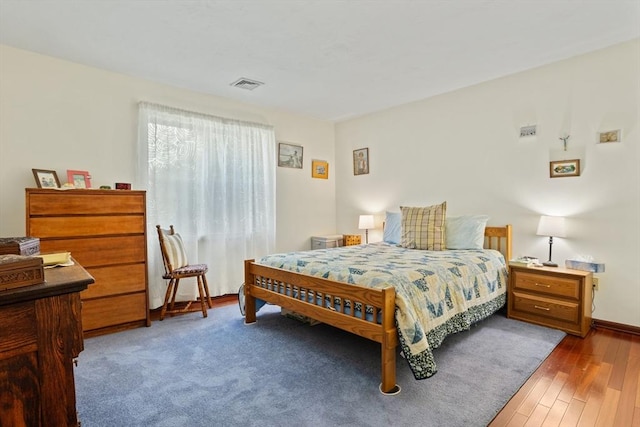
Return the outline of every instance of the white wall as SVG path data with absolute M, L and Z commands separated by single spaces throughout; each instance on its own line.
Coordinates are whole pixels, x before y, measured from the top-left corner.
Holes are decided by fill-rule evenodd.
M 304 169 L 277 168 L 277 251 L 309 249 L 311 234 L 335 233 L 335 176 L 331 172 L 328 180 L 311 179 L 311 158 L 326 160 L 333 166 L 334 152 L 334 123 L 262 108 L 138 79 L 0 45 L 0 182 L 0 236 L 23 236 L 25 232 L 25 214 L 24 187 L 36 187 L 31 168 L 55 170 L 62 183 L 66 182 L 66 169 L 86 170 L 91 173 L 93 186 L 112 185 L 116 182 L 136 182 L 135 161 L 137 130 L 137 102 L 146 101 L 231 118 L 266 123 L 274 126 L 277 139 L 304 146 Z
M 640 42 L 636 40 L 589 54 L 428 99 L 336 124 L 337 206 L 337 226 L 341 233 L 357 232 L 357 216 L 361 213 L 378 213 L 378 229 L 370 234 L 371 240 L 381 239 L 381 225 L 384 210 L 399 211 L 399 205 L 428 205 L 448 201 L 448 215 L 483 213 L 491 215 L 490 225 L 511 223 L 514 227 L 514 255 L 530 255 L 547 259 L 549 239 L 535 235 L 539 214 L 560 215 L 568 217 L 568 238 L 555 240 L 553 260 L 559 263 L 578 254 L 588 254 L 605 263 L 607 271 L 600 275 L 600 291 L 596 292 L 594 318 L 640 327 L 640 134 L 639 129 L 640 71 Z M 581 177 L 549 178 L 549 160 L 581 158 L 582 172 Z M 369 147 L 371 174 L 353 176 L 352 150 Z M 622 144 L 596 144 L 597 132 L 622 128 Z M 519 140 L 519 126 L 537 124 L 539 133 L 535 139 Z M 565 132 L 571 135 L 566 153 L 559 139 Z

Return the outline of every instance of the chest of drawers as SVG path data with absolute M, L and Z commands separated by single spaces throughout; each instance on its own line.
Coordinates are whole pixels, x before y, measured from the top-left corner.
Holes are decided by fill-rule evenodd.
M 82 318 L 85 337 L 150 324 L 147 291 L 146 193 L 142 191 L 76 189 L 67 190 L 37 189 L 26 189 L 26 235 L 40 238 L 40 253 L 68 251 L 95 279 L 95 284 L 80 294 L 83 303 Z
M 508 317 L 563 330 L 568 333 L 584 337 L 588 332 L 591 326 L 592 294 L 592 273 L 583 271 L 560 268 L 531 268 L 516 266 L 510 266 L 509 284 L 507 302 L 508 306 L 507 311 Z

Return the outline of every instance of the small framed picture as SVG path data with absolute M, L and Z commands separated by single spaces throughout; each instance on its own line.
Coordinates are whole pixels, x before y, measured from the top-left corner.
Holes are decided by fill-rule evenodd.
M 67 182 L 73 184 L 75 188 L 80 188 L 78 189 L 87 188 L 85 189 L 91 188 L 91 177 L 88 171 L 67 170 Z
M 52 170 L 32 169 L 33 174 L 37 184 L 37 188 L 60 188 L 60 183 L 56 172 Z
M 278 148 L 278 166 L 281 167 L 297 168 L 302 169 L 303 167 L 303 147 L 299 145 L 295 145 L 287 143 L 279 143 Z
M 317 160 L 312 160 L 312 178 L 328 179 L 328 163 L 327 161 Z
M 534 137 L 537 133 L 537 126 L 535 125 L 531 125 L 527 126 L 524 126 L 520 128 L 520 138 Z
M 552 178 L 561 177 L 580 176 L 580 159 L 574 159 L 570 160 L 552 161 L 550 163 L 550 177 Z
M 619 130 L 614 130 L 610 131 L 602 132 L 599 133 L 599 138 L 598 142 L 601 143 L 608 143 L 621 142 L 621 130 L 617 129 Z
M 360 175 L 369 173 L 369 157 L 368 148 L 358 149 L 353 151 L 353 159 L 354 175 Z

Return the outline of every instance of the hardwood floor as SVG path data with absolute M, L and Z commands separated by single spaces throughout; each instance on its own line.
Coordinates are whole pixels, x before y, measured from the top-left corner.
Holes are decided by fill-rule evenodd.
M 640 336 L 608 329 L 593 328 L 584 339 L 568 335 L 513 397 L 491 423 L 489 427 L 542 426 L 579 426 L 640 427 Z

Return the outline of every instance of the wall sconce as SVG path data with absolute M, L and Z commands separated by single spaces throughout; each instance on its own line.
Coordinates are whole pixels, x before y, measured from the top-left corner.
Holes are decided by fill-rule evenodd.
M 359 229 L 364 229 L 365 230 L 366 242 L 368 245 L 368 229 L 370 229 L 374 228 L 374 219 L 373 215 L 360 215 L 359 218 Z
M 558 265 L 552 261 L 552 251 L 553 237 L 566 237 L 565 221 L 565 217 L 543 216 L 541 215 L 536 234 L 542 236 L 549 236 L 549 261 L 541 263 L 545 266 L 552 267 L 557 267 Z

